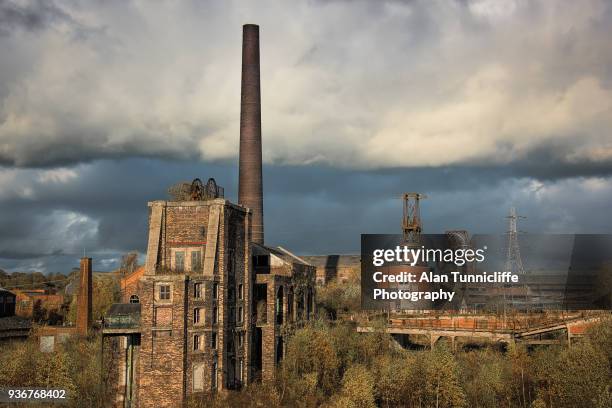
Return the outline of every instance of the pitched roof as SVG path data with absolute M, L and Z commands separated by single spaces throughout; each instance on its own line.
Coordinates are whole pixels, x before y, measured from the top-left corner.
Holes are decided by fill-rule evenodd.
M 360 255 L 337 255 L 333 254 L 331 255 L 305 256 L 301 257 L 313 265 L 320 267 L 331 268 L 356 266 L 360 265 L 361 259 Z
M 8 290 L 1 287 L 0 288 L 0 293 L 10 293 L 10 294 L 14 295 L 16 294 Z
M 273 255 L 287 263 L 292 264 L 299 264 L 306 265 L 310 266 L 310 264 L 303 259 L 295 255 L 286 249 L 281 247 L 271 247 L 252 242 L 254 253 L 261 252 L 268 253 Z
M 145 269 L 144 265 L 137 267 L 132 273 L 126 275 L 121 278 L 121 287 L 125 287 L 125 286 L 134 282 L 138 280 L 144 275 Z

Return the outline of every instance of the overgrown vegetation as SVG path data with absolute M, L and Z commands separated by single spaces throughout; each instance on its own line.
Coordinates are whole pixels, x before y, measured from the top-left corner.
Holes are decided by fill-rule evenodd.
M 611 355 L 612 327 L 609 320 L 589 331 L 586 337 L 569 348 L 562 346 L 545 346 L 529 351 L 522 345 L 511 346 L 505 353 L 488 348 L 472 351 L 453 353 L 442 344 L 431 351 L 407 351 L 398 346 L 389 335 L 378 332 L 368 334 L 358 333 L 348 324 L 335 325 L 319 322 L 297 330 L 288 343 L 286 356 L 278 370 L 276 381 L 248 387 L 242 391 L 191 402 L 191 407 L 235 407 L 239 406 L 356 408 L 361 407 L 500 407 L 541 408 L 588 407 L 599 408 L 612 406 L 611 392 Z
M 297 330 L 288 338 L 285 357 L 278 369 L 274 381 L 252 384 L 241 391 L 202 396 L 189 400 L 189 407 L 304 407 L 351 408 L 382 407 L 435 408 L 456 407 L 558 408 L 573 407 L 601 408 L 612 406 L 612 321 L 608 320 L 591 329 L 583 339 L 573 342 L 572 347 L 550 345 L 528 350 L 522 345 L 512 345 L 504 352 L 491 348 L 452 353 L 442 341 L 434 350 L 409 351 L 402 348 L 379 328 L 372 333 L 358 333 L 350 322 L 319 320 Z M 2 343 L 0 349 L 0 382 L 2 386 L 26 387 L 31 386 L 65 388 L 73 395 L 71 407 L 105 407 L 113 400 L 106 389 L 108 368 L 100 365 L 100 337 L 94 337 L 87 340 L 73 338 L 58 346 L 54 353 L 41 353 L 34 338 L 26 342 Z M 324 317 L 355 313 L 358 308 L 359 293 L 350 285 L 331 284 L 318 291 L 319 309 Z M 110 275 L 94 279 L 94 317 L 102 315 L 118 296 L 116 279 Z
M 333 280 L 322 287 L 317 287 L 317 295 L 316 299 L 319 312 L 334 320 L 339 316 L 358 312 L 360 308 L 360 304 L 361 300 L 360 295 L 361 293 L 359 276 L 354 276 L 345 283 Z
M 108 405 L 109 398 L 105 393 L 106 376 L 102 370 L 100 357 L 101 349 L 99 336 L 85 340 L 77 338 L 68 339 L 65 343 L 56 346 L 56 350 L 51 353 L 44 353 L 40 351 L 36 339 L 32 338 L 25 342 L 2 343 L 0 354 L 0 384 L 4 387 L 32 387 L 59 388 L 67 390 L 69 397 L 69 407 L 103 407 Z
M 100 274 L 96 274 L 93 278 L 92 289 L 93 293 L 92 300 L 92 315 L 94 320 L 99 319 L 106 314 L 112 305 L 120 300 L 120 288 L 117 275 L 113 273 L 109 273 L 104 275 Z M 76 323 L 77 301 L 77 291 L 74 291 L 67 316 L 67 320 L 74 324 Z

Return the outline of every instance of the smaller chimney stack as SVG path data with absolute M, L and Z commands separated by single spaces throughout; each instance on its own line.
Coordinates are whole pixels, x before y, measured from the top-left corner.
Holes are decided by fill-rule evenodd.
M 92 258 L 83 257 L 80 261 L 80 285 L 77 297 L 77 332 L 81 335 L 86 336 L 92 323 Z

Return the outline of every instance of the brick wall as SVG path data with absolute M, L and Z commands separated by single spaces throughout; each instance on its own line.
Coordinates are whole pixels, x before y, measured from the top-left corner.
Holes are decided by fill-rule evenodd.
M 218 199 L 209 201 L 181 202 L 157 202 L 153 204 L 162 206 L 160 222 L 150 224 L 150 234 L 159 234 L 160 242 L 155 244 L 159 255 L 151 254 L 158 264 L 141 278 L 138 289 L 141 306 L 141 347 L 139 355 L 139 391 L 140 406 L 178 406 L 193 393 L 210 391 L 213 386 L 213 371 L 216 364 L 216 386 L 218 390 L 239 386 L 241 381 L 236 381 L 239 359 L 243 360 L 243 373 L 246 378 L 248 358 L 247 348 L 250 284 L 247 278 L 249 251 L 247 244 L 250 232 L 249 215 L 246 210 Z M 185 262 L 185 269 L 181 271 L 176 268 L 176 252 L 184 252 L 185 258 L 201 250 L 203 265 L 206 261 L 204 257 L 213 254 L 214 266 L 208 275 L 205 269 L 190 270 L 190 262 Z M 170 300 L 159 299 L 159 288 L 161 284 L 172 286 L 172 296 Z M 203 298 L 194 298 L 195 283 L 203 284 Z M 194 311 L 197 307 L 200 311 L 200 324 L 194 324 Z M 244 319 L 239 322 L 235 315 L 242 306 Z M 243 347 L 238 347 L 238 335 L 244 332 Z M 197 334 L 200 347 L 194 351 L 194 339 Z M 194 391 L 194 377 L 203 384 Z M 243 287 L 243 297 L 239 299 L 239 284 Z M 212 347 L 212 337 L 216 336 L 216 347 Z M 218 214 L 218 224 L 210 220 Z M 217 297 L 212 296 L 215 284 Z M 217 319 L 212 318 L 215 311 Z M 216 231 L 210 231 L 216 225 Z

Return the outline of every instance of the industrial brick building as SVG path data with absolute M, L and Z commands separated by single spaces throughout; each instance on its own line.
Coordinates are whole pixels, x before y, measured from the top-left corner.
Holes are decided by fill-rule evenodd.
M 80 265 L 77 298 L 76 326 L 43 326 L 37 329 L 34 334 L 38 339 L 41 351 L 46 352 L 51 352 L 55 350 L 55 345 L 65 342 L 68 338 L 76 336 L 85 337 L 89 335 L 93 322 L 92 310 L 93 296 L 93 287 L 92 258 L 86 257 L 80 259 Z
M 171 200 L 149 202 L 149 225 L 146 264 L 122 279 L 122 304 L 114 304 L 104 320 L 104 345 L 108 363 L 116 373 L 117 382 L 111 385 L 115 390 L 117 406 L 181 406 L 189 397 L 229 389 L 238 389 L 256 380 L 273 378 L 276 365 L 283 359 L 286 329 L 311 318 L 315 312 L 315 267 L 283 248 L 264 246 L 263 195 L 261 168 L 261 115 L 259 81 L 259 27 L 246 24 L 243 29 L 243 55 L 240 142 L 240 179 L 238 205 L 226 200 L 222 189 L 210 178 L 205 185 L 197 178 L 191 183 L 180 183 L 170 188 Z
M 360 278 L 361 270 L 361 255 L 316 255 L 314 256 L 303 256 L 304 260 L 316 267 L 316 281 L 318 285 L 324 285 L 334 280 L 340 283 L 346 283 Z
M 55 312 L 59 313 L 64 303 L 64 296 L 61 294 L 53 293 L 53 291 L 46 289 L 34 289 L 30 290 L 14 290 L 16 297 L 15 315 L 26 318 L 32 318 L 37 307 L 47 312 Z

